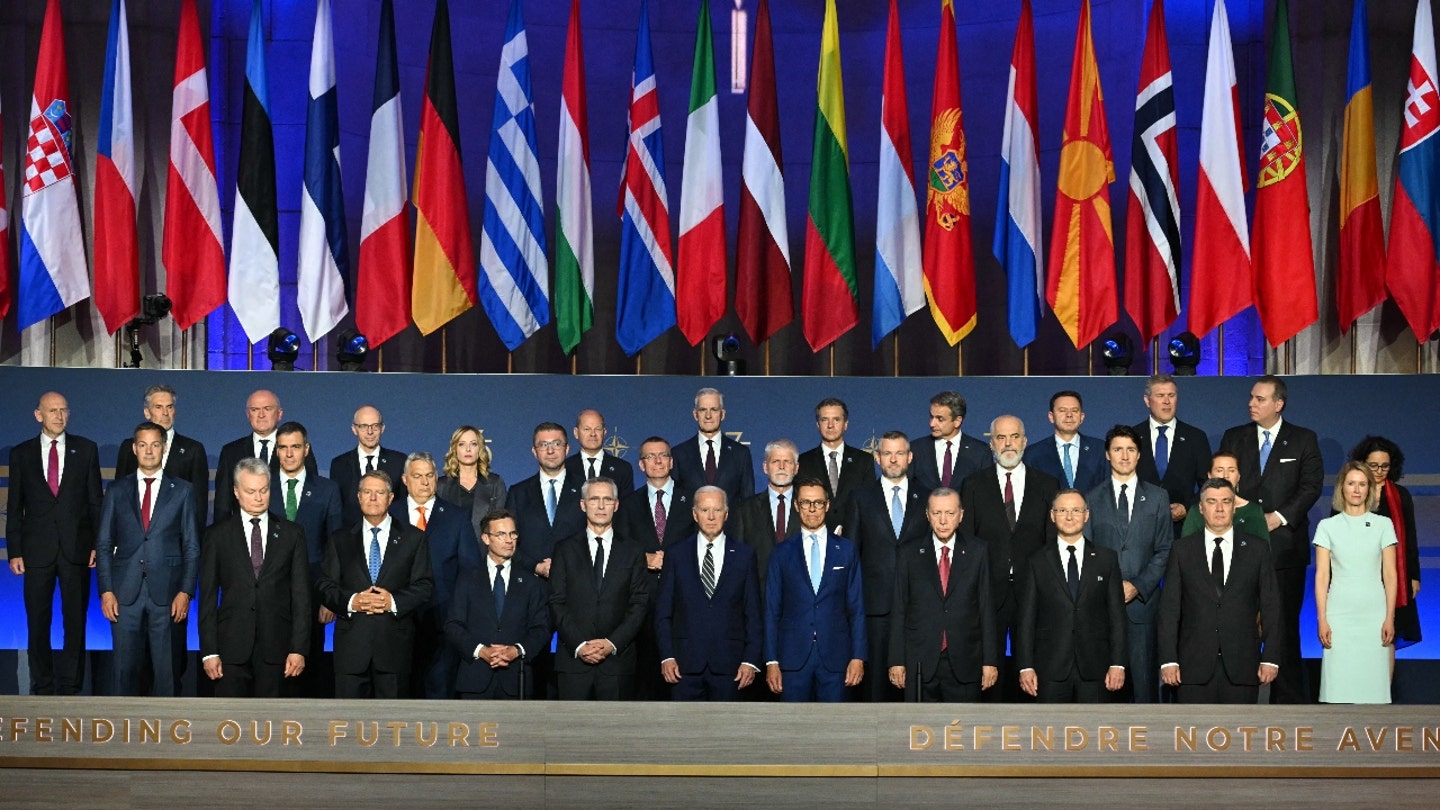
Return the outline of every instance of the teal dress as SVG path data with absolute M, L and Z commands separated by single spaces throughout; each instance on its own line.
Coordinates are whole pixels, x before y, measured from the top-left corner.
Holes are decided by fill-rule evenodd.
M 1320 701 L 1328 703 L 1374 704 L 1390 702 L 1390 649 L 1381 645 L 1380 632 L 1387 612 L 1382 574 L 1382 550 L 1397 543 L 1392 522 L 1387 518 L 1368 512 L 1358 517 L 1340 513 L 1319 522 L 1313 544 L 1330 552 L 1331 573 L 1326 614 L 1332 631 L 1332 647 L 1322 652 Z

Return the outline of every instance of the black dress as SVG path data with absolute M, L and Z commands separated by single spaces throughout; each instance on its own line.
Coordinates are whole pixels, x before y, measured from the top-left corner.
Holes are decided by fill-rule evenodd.
M 1409 597 L 1405 605 L 1397 605 L 1394 615 L 1395 647 L 1400 649 L 1421 641 L 1422 636 L 1414 594 L 1411 590 L 1411 582 L 1421 580 L 1418 541 L 1413 500 L 1408 490 L 1403 486 L 1396 484 L 1403 514 L 1403 521 L 1390 514 L 1389 499 L 1383 490 L 1375 510 L 1376 514 L 1388 517 L 1396 524 L 1397 535 L 1402 525 L 1405 534 L 1400 553 L 1404 554 L 1405 575 L 1397 585 Z

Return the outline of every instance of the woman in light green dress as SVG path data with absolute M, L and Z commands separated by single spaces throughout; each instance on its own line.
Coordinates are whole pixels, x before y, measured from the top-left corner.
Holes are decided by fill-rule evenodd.
M 1315 596 L 1319 638 L 1323 647 L 1320 695 L 1321 703 L 1390 703 L 1390 648 L 1394 634 L 1394 604 L 1397 590 L 1396 537 L 1391 520 L 1371 512 L 1378 494 L 1367 468 L 1353 460 L 1342 467 L 1336 480 L 1333 506 L 1339 513 L 1319 522 L 1314 541 L 1316 548 Z

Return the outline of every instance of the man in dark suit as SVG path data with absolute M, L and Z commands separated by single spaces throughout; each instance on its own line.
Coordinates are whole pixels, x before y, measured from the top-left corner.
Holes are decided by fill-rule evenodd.
M 821 444 L 799 455 L 798 476 L 818 478 L 826 484 L 832 506 L 826 520 L 827 526 L 831 531 L 848 534 L 842 528 L 845 507 L 852 491 L 875 480 L 875 461 L 872 455 L 861 448 L 845 444 L 845 437 L 848 426 L 848 407 L 842 399 L 831 397 L 821 400 L 815 410 L 817 427 L 821 437 Z
M 1135 703 L 1154 703 L 1159 699 L 1155 657 L 1156 619 L 1161 583 L 1173 541 L 1168 496 L 1159 486 L 1140 479 L 1136 471 L 1139 455 L 1139 434 L 1135 429 L 1117 424 L 1106 435 L 1107 458 L 1110 465 L 1110 478 L 1091 491 L 1086 498 L 1089 508 L 1089 538 L 1099 546 L 1113 551 L 1118 555 L 1128 621 L 1128 680 Z
M 550 637 L 549 614 L 545 591 L 541 581 L 530 572 L 516 569 L 512 563 L 518 538 L 514 516 L 504 509 L 491 511 L 482 520 L 481 539 L 487 550 L 484 565 L 460 573 L 444 632 L 459 662 L 455 686 L 462 699 L 486 699 L 525 698 L 531 691 L 532 680 L 524 665 L 547 646 Z
M 690 497 L 702 485 L 716 485 L 726 491 L 730 503 L 737 503 L 755 492 L 752 461 L 749 447 L 721 433 L 725 415 L 722 393 L 715 389 L 706 387 L 696 393 L 693 415 L 698 427 L 698 435 L 673 446 L 674 475 L 681 492 Z
M 1178 538 L 1189 509 L 1195 505 L 1199 489 L 1207 479 L 1211 458 L 1211 450 L 1208 437 L 1204 430 L 1177 419 L 1178 387 L 1171 374 L 1155 374 L 1147 380 L 1143 401 L 1149 411 L 1149 419 L 1133 426 L 1140 445 L 1140 457 L 1137 472 L 1141 480 L 1165 488 L 1169 498 L 1173 537 Z
M 907 437 L 900 431 L 890 431 L 881 436 L 877 453 L 881 474 L 880 480 L 860 486 L 851 493 L 843 523 L 860 556 L 866 611 L 866 629 L 870 666 L 861 690 L 867 699 L 875 702 L 900 700 L 904 694 L 890 684 L 885 664 L 888 660 L 891 613 L 898 551 L 909 542 L 923 538 L 930 532 L 926 512 L 926 493 L 913 485 L 908 476 L 912 455 Z
M 961 529 L 964 511 L 958 492 L 942 487 L 927 496 L 928 535 L 906 544 L 899 553 L 892 611 L 893 625 L 887 654 L 889 683 L 905 691 L 908 700 L 931 702 L 975 702 L 996 683 L 1003 654 L 1002 640 L 996 620 L 986 542 Z
M 615 482 L 622 499 L 634 490 L 634 471 L 631 465 L 604 450 L 607 428 L 604 417 L 598 410 L 588 409 L 578 413 L 573 433 L 581 448 L 566 460 L 566 472 L 578 481 L 601 476 L 609 478 Z
M 765 649 L 767 686 L 785 702 L 844 702 L 849 689 L 858 685 L 863 678 L 867 651 L 863 589 L 858 554 L 850 540 L 830 533 L 823 522 L 829 507 L 827 489 L 819 479 L 807 478 L 795 482 L 796 503 L 802 530 L 779 544 L 771 557 L 765 585 Z
M 280 468 L 275 452 L 277 441 L 277 427 L 283 420 L 284 411 L 277 396 L 273 392 L 261 389 L 252 393 L 247 400 L 246 413 L 252 433 L 225 444 L 221 448 L 216 469 L 213 522 L 219 523 L 233 515 L 237 507 L 231 477 L 238 462 L 244 458 L 255 457 L 267 461 L 273 472 Z M 305 468 L 310 475 L 317 475 L 318 468 L 312 454 L 305 459 Z
M 354 525 L 361 517 L 358 501 L 347 496 L 358 488 L 358 483 L 363 473 L 375 470 L 385 471 L 394 483 L 396 500 L 403 502 L 406 494 L 403 482 L 406 453 L 381 447 L 380 442 L 385 430 L 385 424 L 379 409 L 365 404 L 354 413 L 351 428 L 358 441 L 357 448 L 340 454 L 331 460 L 328 470 L 331 479 L 335 481 L 345 495 L 342 499 L 342 522 L 347 527 Z
M 66 432 L 70 412 L 65 397 L 53 391 L 40 396 L 33 415 L 42 428 L 39 436 L 16 444 L 10 451 L 7 508 L 7 536 L 9 567 L 13 575 L 22 576 L 28 635 L 29 694 L 78 695 L 84 683 L 85 655 L 85 626 L 90 594 L 90 568 L 95 566 L 95 540 L 102 498 L 97 446 L 93 441 Z M 58 582 L 64 638 L 61 654 L 55 657 L 50 644 L 54 599 Z
M 1060 488 L 1055 478 L 1022 462 L 1026 441 L 1023 423 L 1016 416 L 1004 415 L 993 420 L 990 427 L 993 463 L 967 477 L 961 484 L 960 496 L 963 507 L 962 527 L 964 532 L 986 541 L 991 577 L 990 595 L 994 603 L 997 626 L 1002 650 L 1008 636 L 1013 646 L 1013 631 L 1018 615 L 1019 594 L 1028 570 L 1027 562 L 1034 552 L 1043 546 L 1054 530 L 1049 518 L 1050 505 Z M 987 699 L 1019 699 L 1017 676 L 1007 670 L 1000 689 L 986 695 Z
M 584 514 L 580 507 L 580 492 L 584 480 L 567 474 L 565 460 L 568 444 L 563 427 L 553 422 L 544 422 L 536 426 L 532 434 L 532 453 L 540 466 L 537 474 L 518 483 L 508 490 L 506 509 L 515 514 L 520 538 L 515 560 L 521 568 L 545 579 L 549 578 L 553 551 L 557 542 L 580 532 L 584 525 Z
M 1288 395 L 1285 381 L 1272 375 L 1261 376 L 1251 388 L 1249 406 L 1251 422 L 1225 431 L 1220 449 L 1234 453 L 1240 465 L 1241 497 L 1261 505 L 1270 534 L 1269 546 L 1281 596 L 1284 635 L 1280 647 L 1284 652 L 1279 674 L 1271 693 L 1271 703 L 1308 703 L 1311 697 L 1300 655 L 1299 618 L 1305 595 L 1310 557 L 1308 511 L 1319 498 L 1324 481 L 1324 466 L 1315 432 L 1282 418 Z
M 1060 486 L 1086 492 L 1104 481 L 1107 470 L 1102 443 L 1099 439 L 1079 433 L 1084 420 L 1083 403 L 1079 392 L 1067 390 L 1058 392 L 1051 397 L 1048 416 L 1055 429 L 1054 435 L 1029 444 L 1024 454 L 1024 461 L 1027 466 L 1043 471 L 1056 479 Z
M 765 491 L 740 499 L 728 529 L 755 550 L 762 589 L 767 578 L 769 560 L 776 546 L 785 538 L 799 531 L 801 519 L 795 508 L 793 483 L 796 479 L 797 451 L 793 442 L 787 439 L 776 439 L 766 444 L 762 469 L 768 481 Z
M 1177 700 L 1182 703 L 1255 704 L 1260 685 L 1273 682 L 1282 667 L 1285 634 L 1281 600 L 1270 553 L 1261 539 L 1233 530 L 1234 489 L 1226 479 L 1212 479 L 1202 488 L 1200 505 L 1206 529 L 1176 541 L 1168 564 L 1159 613 L 1161 676 L 1165 683 L 1177 688 Z
M 409 696 L 416 616 L 428 603 L 434 590 L 425 533 L 394 520 L 388 511 L 395 495 L 388 475 L 379 469 L 360 478 L 358 496 L 363 520 L 333 535 L 328 545 L 319 584 L 322 601 L 336 616 L 334 638 L 335 693 L 340 698 L 397 698 Z
M 651 577 L 646 572 L 644 553 L 639 543 L 617 535 L 612 521 L 618 500 L 614 483 L 603 476 L 584 482 L 581 504 L 586 520 L 584 530 L 556 545 L 550 574 L 550 610 L 559 641 L 554 664 L 558 679 L 558 697 L 562 700 L 627 700 L 634 695 L 636 678 L 635 641 L 652 603 Z
M 481 566 L 478 542 L 468 512 L 435 496 L 437 477 L 433 456 L 425 452 L 414 452 L 406 460 L 404 479 L 407 495 L 403 503 L 397 498 L 391 513 L 403 523 L 424 531 L 434 585 L 430 601 L 417 618 L 414 673 L 416 679 L 413 692 L 430 699 L 453 699 L 455 695 L 454 679 L 459 661 L 444 640 L 444 625 L 448 618 L 457 580 L 462 572 Z
M 294 697 L 310 648 L 310 634 L 313 621 L 310 580 L 304 532 L 298 525 L 269 513 L 271 473 L 267 464 L 254 458 L 242 460 L 233 475 L 239 512 L 226 522 L 209 527 L 201 541 L 199 623 L 201 660 L 206 676 L 215 682 L 216 697 Z
M 1037 551 L 1029 561 L 1029 572 L 1022 593 L 1015 655 L 1022 691 L 1044 703 L 1101 703 L 1123 686 L 1129 655 L 1126 638 L 1127 623 L 1119 561 L 1116 552 L 1085 539 L 1083 531 L 1089 514 L 1083 495 L 1074 489 L 1063 489 L 1052 503 L 1051 518 L 1056 528 L 1055 542 Z
M 166 384 L 149 385 L 144 394 L 142 413 L 145 419 L 161 426 L 167 433 L 165 457 L 162 462 L 162 470 L 166 476 L 189 482 L 196 502 L 196 519 L 202 532 L 209 514 L 210 476 L 206 451 L 202 443 L 195 439 L 179 434 L 174 427 L 177 399 L 174 389 Z M 138 466 L 129 436 L 119 444 L 114 478 L 118 480 L 134 474 Z
M 133 447 L 138 465 L 137 475 L 114 481 L 105 494 L 96 546 L 97 583 L 101 594 L 102 613 L 112 623 L 117 695 L 141 695 L 139 677 L 147 647 L 153 675 L 152 696 L 174 696 L 172 632 L 184 624 L 198 576 L 200 550 L 193 500 L 188 482 L 168 478 L 160 471 L 166 432 L 156 423 L 142 422 L 134 431 Z
M 272 474 L 270 512 L 300 526 L 304 534 L 311 588 L 312 622 L 303 680 L 303 691 L 307 697 L 334 698 L 333 662 L 324 655 L 326 626 L 334 621 L 335 614 L 324 605 L 318 590 L 318 583 L 329 538 L 342 528 L 341 492 L 333 481 L 307 470 L 306 463 L 312 456 L 306 428 L 300 422 L 284 422 L 277 428 L 275 451 L 279 469 Z M 355 498 L 357 493 L 346 493 L 346 498 Z
M 724 527 L 728 512 L 723 489 L 707 486 L 695 492 L 694 518 L 700 530 L 688 540 L 680 542 L 666 559 L 656 600 L 655 621 L 663 678 L 673 686 L 672 697 L 676 700 L 738 701 L 741 690 L 750 686 L 759 670 L 763 633 L 755 552 L 746 544 L 725 536 Z
M 927 492 L 942 486 L 956 489 L 969 474 L 992 465 L 991 454 L 984 441 L 965 435 L 961 430 L 968 408 L 966 401 L 958 392 L 944 391 L 932 397 L 929 404 L 929 436 L 915 440 L 912 444 L 914 458 L 911 477 L 918 487 Z

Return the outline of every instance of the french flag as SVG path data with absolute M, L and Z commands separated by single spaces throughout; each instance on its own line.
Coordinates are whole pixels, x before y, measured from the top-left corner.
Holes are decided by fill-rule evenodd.
M 1040 312 L 1040 268 L 1044 266 L 1042 245 L 1039 236 L 1041 224 L 1040 175 L 1038 156 L 1038 108 L 1036 82 L 1033 20 L 1030 0 L 1023 0 L 1011 63 L 1002 141 L 1000 184 L 998 198 L 1001 208 L 997 216 L 992 251 L 1008 275 L 1008 317 L 1011 335 L 1016 345 L 1023 348 L 1035 339 Z
M 379 346 L 407 327 L 410 321 L 411 279 L 408 206 L 403 120 L 395 42 L 393 1 L 382 2 L 363 209 L 356 298 L 356 328 L 370 339 L 370 346 Z
M 94 197 L 95 304 L 103 318 L 107 331 L 113 334 L 139 314 L 140 296 L 135 190 L 134 132 L 127 14 L 124 0 L 113 0 L 107 44 L 98 135 Z
M 1431 5 L 1430 0 L 1418 0 L 1412 52 L 1403 116 L 1404 123 L 1395 181 L 1386 283 L 1389 291 L 1421 344 L 1440 326 L 1440 308 L 1437 304 L 1437 280 L 1440 276 L 1440 240 L 1440 193 L 1435 176 L 1440 169 L 1440 140 L 1435 137 L 1440 125 L 1440 99 Z

